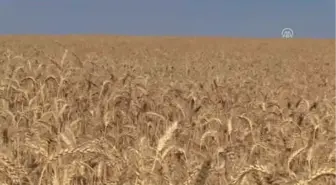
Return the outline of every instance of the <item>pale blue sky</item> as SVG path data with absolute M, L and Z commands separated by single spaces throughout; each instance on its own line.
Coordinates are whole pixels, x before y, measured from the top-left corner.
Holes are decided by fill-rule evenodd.
M 96 1 L 90 0 L 0 0 L 0 34 L 111 34 L 134 35 L 201 35 L 237 37 L 281 37 L 281 30 L 286 27 L 293 28 L 296 37 L 329 38 L 335 38 L 335 0 L 206 0 L 132 0 L 100 0 Z

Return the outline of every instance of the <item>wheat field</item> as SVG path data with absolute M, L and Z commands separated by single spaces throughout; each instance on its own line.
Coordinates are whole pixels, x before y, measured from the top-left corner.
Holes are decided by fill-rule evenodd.
M 181 37 L 141 37 L 96 35 L 78 36 L 74 35 L 64 36 L 0 36 L 0 144 L 0 185 L 330 185 L 335 183 L 335 40 L 296 39 L 260 39 Z

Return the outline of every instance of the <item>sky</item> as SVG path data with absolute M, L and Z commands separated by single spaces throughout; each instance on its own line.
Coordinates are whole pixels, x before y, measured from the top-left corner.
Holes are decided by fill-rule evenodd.
M 101 0 L 97 1 L 87 0 L 56 0 L 52 1 L 40 0 L 0 0 L 0 34 L 101 34 L 134 35 L 162 35 L 185 36 L 213 36 L 236 37 L 253 37 L 260 38 L 281 37 L 281 31 L 285 28 L 291 28 L 294 32 L 294 37 L 303 38 L 335 38 L 335 0 L 206 0 L 117 0 Z

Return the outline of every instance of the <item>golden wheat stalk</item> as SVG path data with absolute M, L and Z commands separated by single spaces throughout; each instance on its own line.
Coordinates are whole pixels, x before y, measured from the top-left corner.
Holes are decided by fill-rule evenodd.
M 164 135 L 159 139 L 157 146 L 156 152 L 156 156 L 154 160 L 152 168 L 152 172 L 154 171 L 156 162 L 158 158 L 160 153 L 163 149 L 165 146 L 167 142 L 172 136 L 174 132 L 178 127 L 178 121 L 175 121 L 166 131 Z
M 251 165 L 247 167 L 242 169 L 237 176 L 237 177 L 232 180 L 229 184 L 230 185 L 235 185 L 239 183 L 246 175 L 253 171 L 259 172 L 270 175 L 271 173 L 265 166 L 259 165 Z

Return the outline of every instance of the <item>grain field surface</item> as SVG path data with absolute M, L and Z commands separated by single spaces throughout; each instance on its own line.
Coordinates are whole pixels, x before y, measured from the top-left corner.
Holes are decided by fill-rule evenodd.
M 295 39 L 263 39 L 180 37 L 145 37 L 90 35 L 85 36 L 73 35 L 65 36 L 29 35 L 13 36 L 0 36 L 0 185 L 333 185 L 335 181 L 335 40 Z

